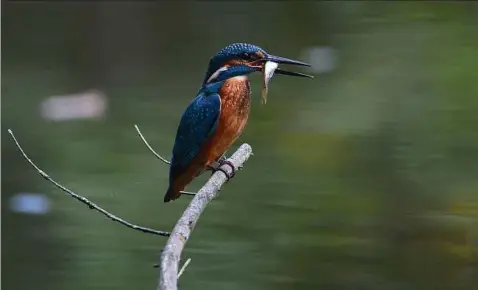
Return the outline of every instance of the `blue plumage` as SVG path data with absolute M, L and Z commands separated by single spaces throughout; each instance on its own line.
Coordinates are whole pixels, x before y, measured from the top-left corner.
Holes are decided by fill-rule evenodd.
M 230 78 L 238 76 L 245 75 L 252 73 L 256 70 L 255 69 L 250 67 L 251 66 L 243 65 L 237 65 L 219 73 L 214 79 L 212 79 L 210 83 L 205 85 L 204 89 L 207 91 L 214 91 L 224 83 L 224 81 Z
M 177 131 L 170 168 L 170 182 L 183 171 L 198 154 L 201 148 L 214 131 L 217 125 L 217 121 L 220 113 L 221 101 L 219 95 L 215 92 L 202 89 L 198 95 L 190 104 L 185 111 L 182 117 Z

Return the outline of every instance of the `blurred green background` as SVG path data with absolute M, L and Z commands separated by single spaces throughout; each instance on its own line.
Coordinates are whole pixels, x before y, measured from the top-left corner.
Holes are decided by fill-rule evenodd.
M 317 76 L 313 81 L 278 76 L 272 79 L 267 106 L 260 105 L 260 76 L 251 76 L 254 99 L 251 118 L 243 136 L 231 152 L 243 142 L 250 143 L 255 154 L 205 211 L 184 251 L 184 258 L 193 258 L 179 285 L 183 289 L 478 289 L 478 4 L 471 2 L 309 2 L 301 1 L 261 2 L 252 1 L 196 2 L 31 2 L 3 1 L 2 12 L 2 288 L 7 290 L 36 289 L 155 289 L 158 271 L 153 266 L 166 239 L 136 232 L 112 222 L 69 197 L 40 177 L 22 158 L 6 131 L 11 127 L 24 148 L 38 165 L 65 185 L 133 223 L 170 231 L 191 198 L 183 197 L 171 204 L 161 202 L 167 186 L 167 166 L 152 157 L 132 127 L 137 123 L 153 147 L 168 159 L 181 113 L 198 90 L 210 57 L 226 44 L 248 41 L 276 54 L 314 63 L 309 72 Z M 205 174 L 187 189 L 196 191 L 207 178 Z

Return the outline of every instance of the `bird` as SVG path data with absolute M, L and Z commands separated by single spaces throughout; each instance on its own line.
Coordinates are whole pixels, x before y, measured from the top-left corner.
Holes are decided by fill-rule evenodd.
M 263 72 L 263 93 L 262 97 L 264 104 L 266 100 L 268 83 L 274 73 L 284 75 L 313 78 L 313 76 L 301 73 L 288 71 L 278 68 L 278 64 L 286 64 L 304 66 L 310 66 L 310 64 L 295 60 L 270 54 L 257 45 L 246 43 L 233 43 L 221 49 L 211 58 L 202 84 L 197 94 L 189 104 L 182 115 L 177 130 L 172 152 L 169 171 L 169 185 L 164 198 L 165 203 L 179 198 L 185 187 L 204 171 L 209 170 L 215 171 L 220 170 L 225 174 L 228 180 L 235 174 L 235 167 L 226 160 L 225 153 L 239 137 L 243 131 L 247 123 L 251 105 L 251 90 L 248 75 L 254 72 Z M 231 176 L 219 168 L 226 163 L 232 170 Z

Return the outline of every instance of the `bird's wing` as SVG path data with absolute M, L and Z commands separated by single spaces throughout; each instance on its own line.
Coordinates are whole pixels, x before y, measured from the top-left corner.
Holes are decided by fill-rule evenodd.
M 217 93 L 201 93 L 193 100 L 187 108 L 182 117 L 178 128 L 174 146 L 170 169 L 170 180 L 181 174 L 198 154 L 205 143 L 215 130 L 220 112 L 221 106 L 221 99 Z

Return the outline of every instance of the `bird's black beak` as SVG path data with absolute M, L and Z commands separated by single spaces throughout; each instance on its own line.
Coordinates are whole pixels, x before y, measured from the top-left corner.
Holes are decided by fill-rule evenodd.
M 311 65 L 307 63 L 287 58 L 278 56 L 271 55 L 267 55 L 264 59 L 264 61 L 269 61 L 274 62 L 278 64 L 286 64 L 311 67 Z M 280 68 L 275 69 L 275 74 L 279 74 L 292 76 L 303 77 L 314 78 L 314 76 L 305 74 L 303 73 L 288 71 L 284 70 Z
M 278 68 L 279 64 L 286 64 L 304 66 L 310 66 L 309 64 L 299 61 L 277 56 L 271 55 L 266 55 L 261 61 L 265 62 L 262 68 L 263 76 L 263 87 L 261 97 L 264 105 L 266 103 L 267 99 L 268 86 L 271 79 L 275 73 L 285 75 L 301 77 L 314 78 L 313 76 L 301 73 L 296 72 L 288 71 Z

